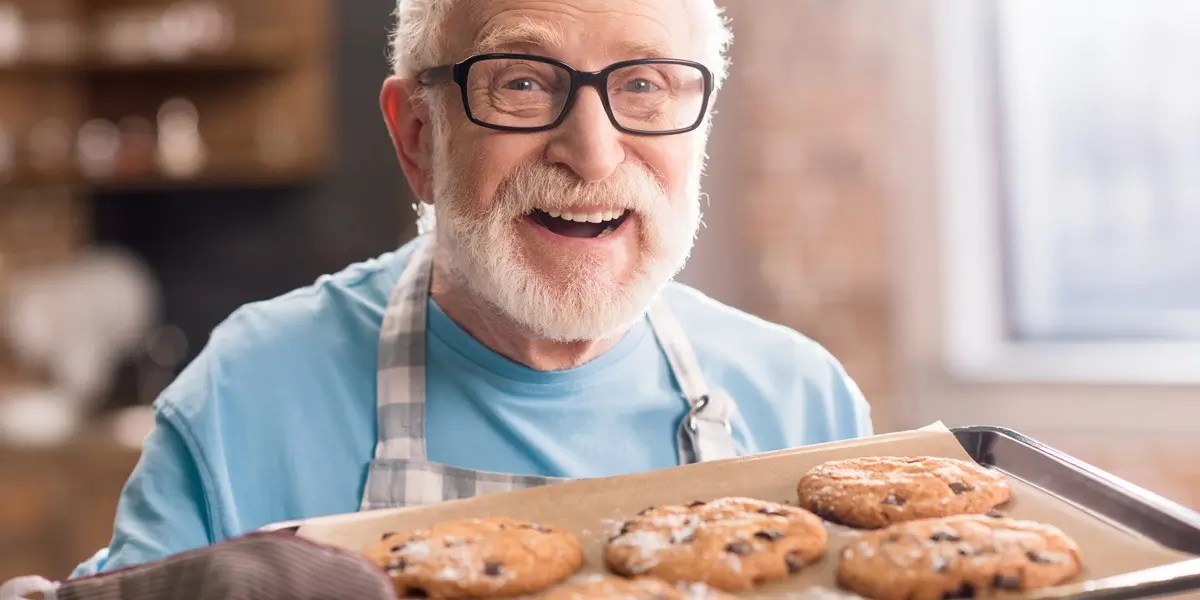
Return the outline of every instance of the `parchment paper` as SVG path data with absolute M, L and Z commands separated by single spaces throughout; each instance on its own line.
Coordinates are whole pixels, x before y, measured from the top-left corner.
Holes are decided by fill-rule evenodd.
M 921 429 L 727 460 L 609 478 L 586 480 L 418 507 L 341 515 L 308 521 L 296 532 L 299 536 L 358 552 L 379 541 L 383 532 L 410 530 L 448 519 L 493 516 L 505 516 L 539 521 L 569 529 L 579 536 L 586 552 L 583 574 L 604 572 L 602 546 L 623 520 L 652 505 L 739 496 L 796 504 L 796 484 L 803 474 L 824 461 L 864 456 L 936 456 L 972 460 L 951 432 L 940 423 Z M 1083 572 L 1069 584 L 1180 562 L 1195 557 L 1172 550 L 1116 526 L 1011 476 L 1013 500 L 999 509 L 1015 518 L 1037 520 L 1057 526 L 1080 544 L 1085 564 Z M 830 547 L 824 559 L 785 581 L 762 585 L 744 597 L 804 597 L 790 592 L 836 592 L 835 576 L 836 560 L 841 547 L 857 533 L 846 527 L 830 526 Z

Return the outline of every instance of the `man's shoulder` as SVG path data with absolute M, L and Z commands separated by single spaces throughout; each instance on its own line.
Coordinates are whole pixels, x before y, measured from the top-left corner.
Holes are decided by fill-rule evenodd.
M 836 357 L 818 342 L 791 328 L 771 322 L 720 302 L 691 287 L 675 283 L 664 290 L 664 297 L 686 332 L 709 384 L 721 387 L 734 394 L 740 408 L 757 419 L 756 426 L 760 432 L 774 431 L 783 423 L 791 423 L 775 438 L 766 436 L 763 441 L 773 448 L 870 435 L 873 430 L 870 407 L 856 384 Z
M 314 336 L 331 335 L 340 337 L 348 334 L 377 332 L 392 289 L 409 258 L 411 248 L 407 246 L 371 259 L 350 265 L 340 271 L 319 277 L 313 283 L 269 299 L 247 303 L 236 310 L 213 330 L 210 340 L 212 351 L 223 358 L 249 358 L 264 353 L 326 350 L 326 346 L 312 343 Z M 298 348 L 293 345 L 298 342 L 308 342 Z
M 792 369 L 800 365 L 810 364 L 825 368 L 837 362 L 831 353 L 818 342 L 794 329 L 767 320 L 719 301 L 692 287 L 672 281 L 663 292 L 664 299 L 684 328 L 698 353 L 733 362 L 755 362 L 785 360 Z
M 376 352 L 376 341 L 391 290 L 409 259 L 416 241 L 401 248 L 349 266 L 337 272 L 320 276 L 312 283 L 275 297 L 242 305 L 215 327 L 201 352 L 170 386 L 159 401 L 185 413 L 200 409 L 198 405 L 233 394 L 240 397 L 264 394 L 268 397 L 278 397 L 281 391 L 308 383 L 311 375 L 333 372 L 345 374 L 358 369 L 374 369 L 374 362 L 362 363 Z

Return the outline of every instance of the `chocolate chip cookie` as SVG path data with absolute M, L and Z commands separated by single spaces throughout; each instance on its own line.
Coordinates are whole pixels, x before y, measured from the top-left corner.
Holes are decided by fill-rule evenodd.
M 800 479 L 797 488 L 799 505 L 834 523 L 865 529 L 874 529 L 910 520 L 968 514 L 981 514 L 1011 499 L 1011 487 L 1001 474 L 973 462 L 939 457 L 867 457 L 827 462 L 811 470 Z
M 619 533 L 612 538 L 605 547 L 605 561 L 613 572 L 626 576 L 650 575 L 670 582 L 702 582 L 728 592 L 746 591 L 759 583 L 784 578 L 823 556 L 827 545 L 827 533 L 818 517 L 803 509 L 749 498 L 728 497 L 707 502 L 697 501 L 687 505 L 668 505 L 649 508 L 624 523 Z
M 734 600 L 734 597 L 701 583 L 687 583 L 681 582 L 673 584 L 657 579 L 646 577 L 627 579 L 604 576 L 593 576 L 576 582 L 571 582 L 543 596 L 543 600 L 591 600 L 595 599 L 620 600 Z
M 842 549 L 838 567 L 838 583 L 844 588 L 875 600 L 934 600 L 981 597 L 1001 592 L 1026 592 L 1063 583 L 1077 574 L 1082 566 L 1081 554 L 1076 543 L 1055 527 L 1035 522 L 975 515 L 961 515 L 953 517 L 906 522 L 865 534 Z
M 488 518 L 445 522 L 415 531 L 385 535 L 379 543 L 364 553 L 369 560 L 384 569 L 394 582 L 398 596 L 404 598 L 485 598 L 528 594 L 540 591 L 565 580 L 580 569 L 583 561 L 580 543 L 571 533 L 538 523 L 506 518 Z

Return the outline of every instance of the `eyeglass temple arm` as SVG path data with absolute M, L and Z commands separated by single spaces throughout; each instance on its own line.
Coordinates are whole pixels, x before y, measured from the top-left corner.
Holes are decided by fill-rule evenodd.
M 417 79 L 418 84 L 425 86 L 438 85 L 451 80 L 453 76 L 453 65 L 440 65 L 442 66 L 432 67 L 423 71 L 418 74 Z

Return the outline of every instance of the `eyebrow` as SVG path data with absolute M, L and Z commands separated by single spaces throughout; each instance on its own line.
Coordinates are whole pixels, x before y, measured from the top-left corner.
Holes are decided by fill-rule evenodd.
M 664 47 L 660 44 L 643 40 L 624 40 L 614 44 L 615 58 L 670 58 L 670 53 L 665 51 Z
M 548 49 L 561 48 L 566 45 L 562 33 L 552 26 L 528 20 L 502 24 L 482 31 L 473 44 L 472 50 L 473 54 L 482 54 L 502 52 L 516 48 L 531 48 Z M 637 58 L 670 58 L 670 53 L 665 50 L 662 44 L 644 40 L 623 40 L 613 44 L 612 49 L 615 58 L 619 60 Z
M 560 48 L 565 45 L 561 33 L 549 26 L 531 21 L 518 21 L 501 25 L 485 30 L 477 37 L 473 47 L 474 53 L 479 54 L 498 52 L 518 47 L 553 48 Z

